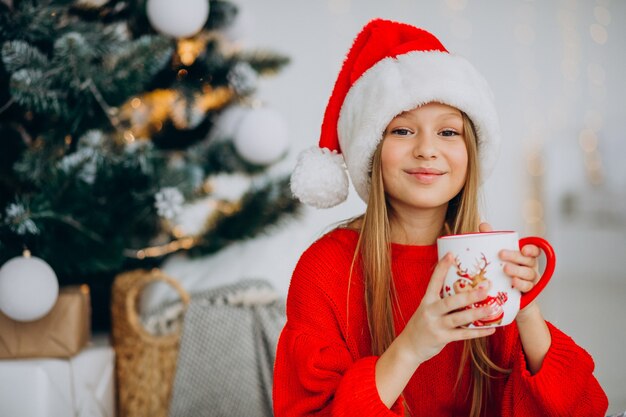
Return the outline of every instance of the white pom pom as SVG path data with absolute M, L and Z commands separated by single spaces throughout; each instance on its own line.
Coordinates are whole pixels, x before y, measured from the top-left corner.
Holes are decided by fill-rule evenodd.
M 291 189 L 294 195 L 303 203 L 319 208 L 327 208 L 335 206 L 346 200 L 348 193 L 348 179 L 342 156 L 325 148 L 313 147 L 302 152 L 291 177 Z

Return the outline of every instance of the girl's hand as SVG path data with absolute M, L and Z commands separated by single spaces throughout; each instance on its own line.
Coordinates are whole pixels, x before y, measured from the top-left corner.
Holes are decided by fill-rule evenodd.
M 512 286 L 523 293 L 530 291 L 534 286 L 540 277 L 537 268 L 538 264 L 537 259 L 540 255 L 540 249 L 534 245 L 525 245 L 521 251 L 505 250 L 500 250 L 499 255 L 500 259 L 505 262 L 504 268 L 504 272 L 512 278 Z M 487 223 L 481 223 L 479 227 L 479 232 L 488 232 L 493 230 L 491 226 Z M 532 302 L 522 311 L 527 310 L 529 306 L 535 304 Z
M 431 277 L 428 287 L 420 305 L 410 319 L 405 328 L 398 337 L 404 339 L 415 363 L 420 364 L 436 355 L 450 342 L 488 336 L 495 332 L 495 328 L 481 329 L 470 329 L 461 327 L 493 314 L 488 307 L 464 309 L 468 306 L 486 298 L 487 292 L 485 288 L 475 289 L 441 299 L 440 294 L 447 272 L 454 264 L 454 257 L 452 253 L 448 253 L 438 263 Z

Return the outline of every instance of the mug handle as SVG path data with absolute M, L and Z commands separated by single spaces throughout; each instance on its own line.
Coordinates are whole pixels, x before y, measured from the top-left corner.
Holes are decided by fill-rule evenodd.
M 556 258 L 554 250 L 550 244 L 545 239 L 534 236 L 526 237 L 520 239 L 519 243 L 520 251 L 525 245 L 532 244 L 540 248 L 545 253 L 546 259 L 546 267 L 541 277 L 534 287 L 528 292 L 522 294 L 520 304 L 520 310 L 527 306 L 531 302 L 535 299 L 548 283 L 552 276 L 555 268 Z

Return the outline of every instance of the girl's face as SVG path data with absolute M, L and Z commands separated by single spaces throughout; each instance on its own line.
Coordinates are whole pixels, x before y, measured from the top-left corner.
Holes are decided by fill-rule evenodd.
M 465 183 L 468 164 L 468 155 L 464 136 L 463 119 L 460 111 L 448 105 L 432 102 L 398 115 L 389 124 L 384 133 L 381 155 L 382 177 L 385 190 L 389 203 L 394 210 L 446 208 L 449 201 L 459 193 Z

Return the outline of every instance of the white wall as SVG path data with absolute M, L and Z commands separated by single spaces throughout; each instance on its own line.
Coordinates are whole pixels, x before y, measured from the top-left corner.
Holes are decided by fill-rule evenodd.
M 544 163 L 543 175 L 534 178 L 540 192 L 546 236 L 554 244 L 559 260 L 556 276 L 541 299 L 545 314 L 591 352 L 597 362 L 597 376 L 611 399 L 610 411 L 626 410 L 626 364 L 621 355 L 626 345 L 626 275 L 622 260 L 626 255 L 626 139 L 624 132 L 626 85 L 626 1 L 606 0 L 530 1 L 404 0 L 370 1 L 236 0 L 241 7 L 241 26 L 234 29 L 246 47 L 264 47 L 290 55 L 293 63 L 275 78 L 264 80 L 256 96 L 285 115 L 293 144 L 292 152 L 281 168 L 290 169 L 299 151 L 316 143 L 325 106 L 344 55 L 357 31 L 372 17 L 391 18 L 420 26 L 436 34 L 448 49 L 469 59 L 489 81 L 495 93 L 503 129 L 502 158 L 484 188 L 486 204 L 484 216 L 496 228 L 515 229 L 524 234 L 538 230 L 529 223 L 537 212 L 527 208 L 533 183 L 527 167 L 532 149 L 539 146 Z M 209 261 L 173 262 L 167 267 L 188 278 L 187 286 L 206 287 L 246 277 L 269 278 L 283 294 L 287 291 L 290 274 L 301 252 L 333 223 L 361 212 L 364 206 L 352 190 L 350 199 L 344 205 L 324 211 L 308 209 L 300 221 L 289 223 L 273 235 L 230 248 Z M 589 185 L 578 136 L 586 126 L 596 130 L 603 159 L 606 180 L 602 188 Z M 565 220 L 561 204 L 567 191 L 578 196 L 577 215 Z M 599 215 L 603 205 L 592 203 L 609 199 L 613 208 Z

